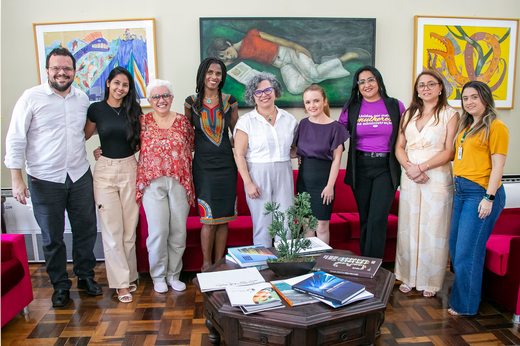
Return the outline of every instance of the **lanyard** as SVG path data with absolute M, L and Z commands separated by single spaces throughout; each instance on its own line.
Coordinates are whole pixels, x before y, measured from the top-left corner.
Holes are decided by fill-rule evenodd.
M 463 150 L 462 145 L 468 133 L 469 133 L 475 129 L 481 122 L 482 121 L 478 121 L 474 126 L 468 125 L 468 126 L 465 130 L 461 139 L 461 141 L 458 150 L 457 156 L 458 160 L 461 160 L 462 158 L 462 154 Z
M 468 134 L 474 130 L 477 126 L 481 124 L 482 121 L 480 121 L 473 125 L 474 126 L 468 125 L 464 132 L 462 137 L 461 140 L 460 144 L 462 145 L 467 135 Z

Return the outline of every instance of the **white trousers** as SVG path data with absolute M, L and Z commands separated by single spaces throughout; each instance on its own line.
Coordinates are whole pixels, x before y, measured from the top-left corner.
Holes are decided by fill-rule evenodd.
M 255 245 L 262 245 L 266 247 L 273 247 L 272 239 L 268 234 L 268 227 L 273 220 L 272 215 L 263 216 L 265 203 L 272 201 L 276 202 L 280 204 L 280 211 L 285 212 L 286 209 L 293 204 L 294 190 L 293 173 L 291 161 L 283 162 L 257 163 L 247 162 L 250 177 L 253 183 L 259 187 L 261 194 L 258 198 L 254 199 L 249 198 L 246 192 L 246 200 L 251 213 L 253 226 L 253 241 Z M 288 232 L 287 237 L 291 237 L 290 232 Z
M 315 64 L 313 60 L 303 53 L 299 54 L 293 49 L 280 46 L 278 55 L 272 65 L 280 69 L 281 74 L 288 91 L 292 94 L 301 94 L 306 88 L 312 84 L 318 83 L 324 80 L 346 77 L 351 74 L 342 66 L 340 59 L 332 59 L 321 64 Z
M 152 180 L 150 184 L 144 190 L 142 201 L 148 224 L 148 230 L 147 247 L 149 255 L 150 275 L 154 282 L 174 279 L 178 281 L 182 266 L 182 257 L 185 249 L 186 241 L 186 224 L 190 206 L 187 200 L 186 190 L 176 179 L 169 177 L 161 177 Z
M 123 159 L 111 159 L 101 156 L 95 166 L 93 179 L 95 199 L 102 236 L 108 282 L 110 288 L 128 288 L 130 283 L 137 279 L 137 270 L 135 246 L 136 229 L 139 213 L 135 197 L 136 191 L 136 183 L 137 163 L 135 157 L 131 156 Z

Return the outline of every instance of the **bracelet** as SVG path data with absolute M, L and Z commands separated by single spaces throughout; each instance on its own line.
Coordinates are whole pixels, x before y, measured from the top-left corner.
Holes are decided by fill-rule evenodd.
M 426 163 L 427 167 L 428 172 L 430 169 L 430 167 L 428 163 Z
M 489 202 L 493 203 L 493 199 L 492 201 L 489 197 L 485 196 L 482 198 L 486 200 Z
M 419 164 L 418 163 L 418 168 L 421 173 L 423 173 L 423 171 L 421 169 Z

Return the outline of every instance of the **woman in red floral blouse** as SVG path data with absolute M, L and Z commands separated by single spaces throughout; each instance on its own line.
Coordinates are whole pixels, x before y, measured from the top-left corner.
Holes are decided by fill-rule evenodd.
M 147 246 L 149 254 L 150 274 L 154 282 L 154 290 L 160 293 L 168 292 L 167 282 L 174 290 L 181 291 L 186 290 L 186 285 L 179 280 L 186 238 L 186 223 L 190 205 L 195 206 L 195 198 L 192 175 L 192 152 L 194 148 L 194 130 L 184 115 L 170 111 L 173 99 L 172 86 L 170 82 L 161 80 L 154 80 L 147 86 L 147 95 L 153 111 L 143 116 L 141 120 L 141 149 L 138 165 L 136 197 L 138 204 L 141 200 L 147 217 L 149 235 L 147 239 Z

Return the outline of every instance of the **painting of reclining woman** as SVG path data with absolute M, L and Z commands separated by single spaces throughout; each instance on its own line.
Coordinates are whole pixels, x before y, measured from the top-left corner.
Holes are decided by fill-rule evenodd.
M 351 72 L 365 65 L 373 65 L 375 45 L 375 19 L 314 19 L 310 18 L 272 19 L 201 18 L 201 58 L 214 57 L 221 59 L 228 67 L 228 75 L 232 77 L 226 85 L 225 92 L 235 95 L 244 95 L 245 84 L 256 74 L 266 70 L 281 79 L 284 94 L 278 102 L 283 107 L 301 106 L 301 94 L 310 84 L 319 84 L 331 94 L 330 102 L 331 106 L 341 106 L 349 96 L 352 85 Z M 244 100 L 239 99 L 239 106 L 245 106 Z

